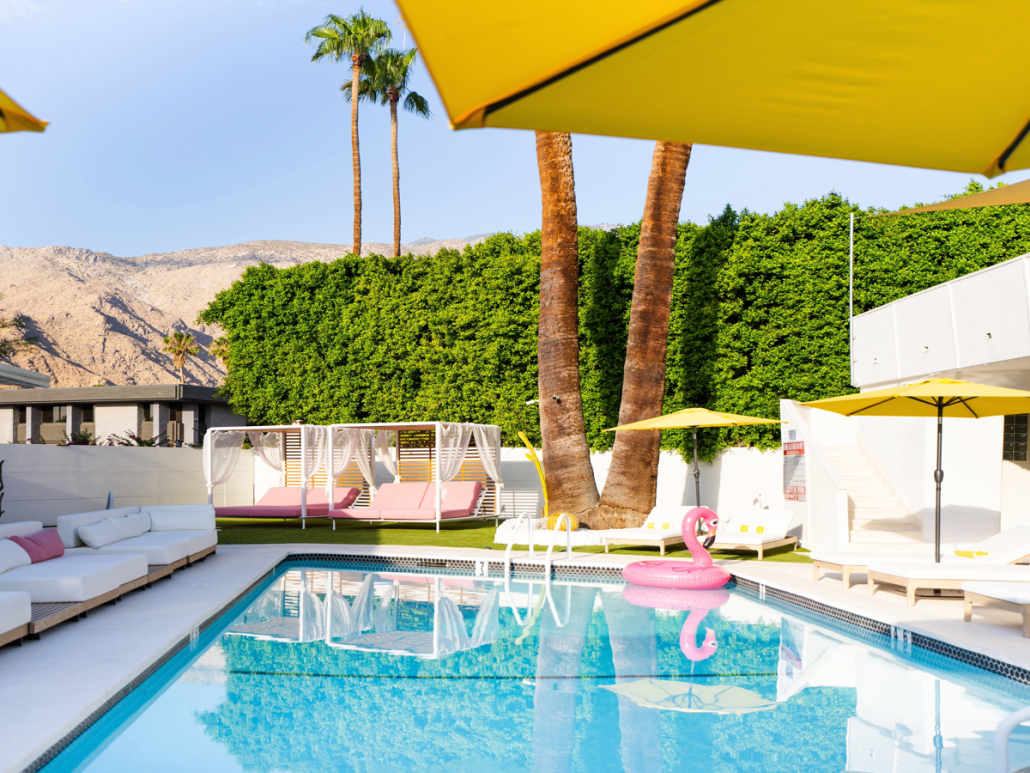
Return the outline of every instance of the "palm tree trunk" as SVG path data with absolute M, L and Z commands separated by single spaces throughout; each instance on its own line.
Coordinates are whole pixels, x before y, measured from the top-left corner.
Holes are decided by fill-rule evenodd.
M 394 230 L 394 256 L 399 257 L 401 253 L 401 215 L 399 173 L 398 140 L 397 99 L 390 99 L 391 121 L 391 145 L 393 169 Z
M 539 404 L 544 466 L 551 514 L 566 511 L 578 515 L 596 505 L 598 497 L 592 470 L 582 411 L 578 355 L 578 229 L 570 134 L 539 132 L 535 134 L 542 195 L 542 218 L 539 334 L 538 338 Z
M 362 237 L 361 229 L 362 221 L 361 176 L 359 146 L 358 117 L 358 106 L 360 90 L 359 82 L 362 62 L 359 57 L 353 57 L 351 102 L 352 108 L 351 124 L 352 136 L 352 159 L 354 182 L 354 208 L 352 252 L 357 255 L 361 255 Z
M 619 418 L 621 425 L 661 414 L 665 389 L 666 355 L 674 269 L 675 247 L 680 208 L 692 146 L 688 144 L 658 142 L 654 151 L 638 250 Z M 598 519 L 607 529 L 638 525 L 655 504 L 660 435 L 659 431 L 629 431 L 616 433 L 611 463 L 598 509 Z

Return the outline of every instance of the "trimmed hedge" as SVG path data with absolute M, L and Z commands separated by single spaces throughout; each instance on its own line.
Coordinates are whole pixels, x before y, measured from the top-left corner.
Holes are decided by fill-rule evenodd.
M 517 445 L 520 430 L 539 443 L 538 412 L 525 402 L 537 397 L 536 347 L 540 234 L 499 234 L 462 251 L 442 250 L 432 257 L 355 258 L 276 269 L 267 265 L 250 268 L 200 315 L 201 322 L 222 324 L 230 338 L 230 366 L 223 390 L 235 411 L 260 423 L 389 421 L 431 419 L 499 424 L 506 444 Z M 692 406 L 777 418 L 779 398 L 809 400 L 850 390 L 847 340 L 848 215 L 855 212 L 855 313 L 861 312 L 1030 251 L 1030 205 L 876 218 L 833 193 L 768 215 L 726 210 L 703 227 L 686 222 L 680 226 L 667 366 L 666 413 Z M 607 230 L 580 228 L 581 291 L 580 302 L 582 392 L 588 439 L 595 450 L 609 449 L 614 435 L 603 431 L 617 422 L 639 225 Z M 699 455 L 706 460 L 731 445 L 778 446 L 778 427 L 701 431 Z M 691 458 L 689 432 L 663 432 L 663 445 Z M 981 189 L 973 182 L 964 193 Z

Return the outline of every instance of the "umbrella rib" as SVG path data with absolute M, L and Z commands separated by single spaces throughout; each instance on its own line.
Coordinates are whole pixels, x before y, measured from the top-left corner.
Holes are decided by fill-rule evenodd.
M 510 105 L 571 75 L 596 63 L 711 7 L 722 0 L 707 0 L 707 1 L 655 27 L 651 28 L 616 46 L 605 50 L 542 81 L 526 88 L 510 96 L 487 105 L 484 112 L 487 115 Z
M 861 408 L 846 415 L 852 416 L 877 407 L 893 400 L 896 397 L 892 396 L 881 401 Z
M 1019 146 L 1030 132 L 1030 121 L 1028 121 L 1021 131 L 1013 141 L 1000 156 L 998 162 L 998 167 L 1001 172 L 1006 171 L 1005 166 L 1010 156 Z

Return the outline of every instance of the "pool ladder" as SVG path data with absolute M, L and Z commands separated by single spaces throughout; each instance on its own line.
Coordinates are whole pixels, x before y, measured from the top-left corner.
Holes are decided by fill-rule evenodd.
M 994 734 L 994 773 L 1010 773 L 1008 748 L 1010 735 L 1015 728 L 1022 723 L 1030 721 L 1030 706 L 1010 714 L 1000 723 Z M 1029 770 L 1027 768 L 1022 768 L 1018 773 Z
M 506 547 L 504 561 L 504 577 L 509 577 L 511 570 L 511 553 L 521 524 L 525 520 L 527 528 L 529 552 L 529 556 L 534 556 L 533 532 L 530 515 L 526 513 L 522 513 L 517 516 L 512 534 Z M 544 569 L 546 581 L 549 582 L 553 564 L 553 551 L 559 530 L 557 528 L 551 531 L 551 540 L 544 557 Z M 566 536 L 566 550 L 565 559 L 571 559 L 571 519 L 567 513 L 561 513 L 555 526 L 565 525 L 564 532 Z

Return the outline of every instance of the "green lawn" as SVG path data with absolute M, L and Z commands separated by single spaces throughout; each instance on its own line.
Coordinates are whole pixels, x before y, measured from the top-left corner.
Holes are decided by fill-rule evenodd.
M 479 521 L 448 524 L 437 535 L 434 525 L 397 524 L 377 525 L 355 522 L 337 522 L 335 532 L 330 521 L 322 519 L 309 521 L 302 531 L 300 521 L 270 521 L 262 519 L 218 519 L 219 543 L 224 544 L 279 544 L 302 543 L 425 546 L 472 548 L 503 550 L 504 546 L 493 544 L 494 530 L 493 521 Z M 765 561 L 811 563 L 805 550 L 794 551 L 789 546 L 765 552 Z M 614 554 L 656 557 L 660 554 L 657 548 L 625 546 L 613 547 L 609 551 Z M 713 558 L 757 560 L 757 553 L 724 553 L 714 552 Z M 690 553 L 684 549 L 668 549 L 666 556 L 688 558 Z M 574 548 L 576 552 L 600 553 L 605 550 L 601 547 Z M 564 544 L 560 537 L 555 551 Z

